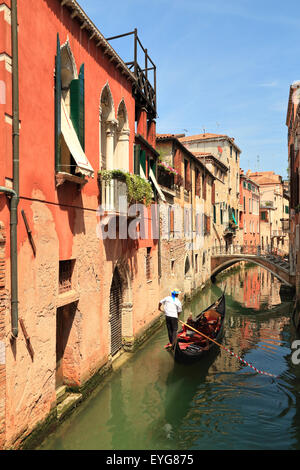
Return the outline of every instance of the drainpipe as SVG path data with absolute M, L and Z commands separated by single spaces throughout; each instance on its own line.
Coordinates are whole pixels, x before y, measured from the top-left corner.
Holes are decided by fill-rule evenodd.
M 11 267 L 11 305 L 12 327 L 12 336 L 15 340 L 18 336 L 18 270 L 17 247 L 17 227 L 18 221 L 17 212 L 19 200 L 19 77 L 18 54 L 18 27 L 17 0 L 11 0 L 11 32 L 12 54 L 12 95 L 13 117 L 13 133 L 12 137 L 13 153 L 13 190 L 0 186 L 0 190 L 11 197 L 10 212 L 10 225 Z
M 19 200 L 17 193 L 13 190 L 5 187 L 0 186 L 0 191 L 11 197 L 10 212 L 10 246 L 11 268 L 11 307 L 12 329 L 12 336 L 15 340 L 18 335 L 18 275 L 17 252 L 17 224 L 18 222 L 17 211 Z

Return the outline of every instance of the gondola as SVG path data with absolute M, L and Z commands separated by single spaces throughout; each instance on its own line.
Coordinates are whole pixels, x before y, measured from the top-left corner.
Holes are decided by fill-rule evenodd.
M 200 360 L 209 354 L 211 350 L 219 347 L 211 341 L 207 340 L 202 336 L 184 326 L 182 330 L 179 331 L 174 345 L 170 351 L 174 356 L 175 361 L 181 363 L 193 363 Z M 193 321 L 190 317 L 186 323 L 198 331 L 202 331 L 217 342 L 221 341 L 224 329 L 224 323 L 226 310 L 225 291 L 224 291 L 221 297 L 203 311 Z M 218 320 L 207 321 L 206 315 L 209 319 L 209 315 L 213 316 L 212 312 L 217 312 Z

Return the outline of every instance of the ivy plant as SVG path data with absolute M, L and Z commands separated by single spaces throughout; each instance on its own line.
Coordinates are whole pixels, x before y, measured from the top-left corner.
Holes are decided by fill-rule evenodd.
M 99 180 L 103 181 L 107 184 L 109 184 L 111 180 L 116 179 L 125 182 L 127 187 L 127 194 L 129 203 L 145 203 L 148 207 L 152 201 L 152 197 L 153 193 L 151 184 L 146 180 L 139 175 L 133 174 L 116 169 L 117 170 L 103 170 L 98 172 L 98 176 Z

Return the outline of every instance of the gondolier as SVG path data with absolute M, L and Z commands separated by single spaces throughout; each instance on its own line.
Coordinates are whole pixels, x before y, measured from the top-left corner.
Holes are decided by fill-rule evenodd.
M 171 296 L 168 296 L 161 300 L 159 303 L 158 309 L 162 312 L 161 307 L 164 306 L 164 311 L 166 318 L 166 323 L 168 332 L 169 342 L 164 348 L 170 348 L 174 343 L 176 339 L 178 327 L 178 315 L 182 310 L 182 305 L 178 297 L 180 293 L 179 289 L 175 289 L 171 292 Z

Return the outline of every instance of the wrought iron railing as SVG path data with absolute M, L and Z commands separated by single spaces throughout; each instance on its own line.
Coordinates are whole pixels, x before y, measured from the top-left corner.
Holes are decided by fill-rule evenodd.
M 156 117 L 157 108 L 156 87 L 156 66 L 150 57 L 146 48 L 144 48 L 138 36 L 137 29 L 133 29 L 135 30 L 127 33 L 107 38 L 107 41 L 110 41 L 132 35 L 134 36 L 134 56 L 133 61 L 126 62 L 126 66 L 133 72 L 137 80 L 136 84 L 134 87 L 134 91 L 137 96 L 143 100 L 148 109 L 148 112 L 153 114 L 153 117 Z M 138 58 L 140 55 L 140 50 L 144 56 L 144 63 L 142 67 L 138 62 Z

